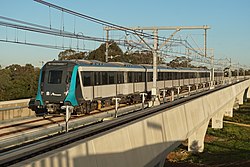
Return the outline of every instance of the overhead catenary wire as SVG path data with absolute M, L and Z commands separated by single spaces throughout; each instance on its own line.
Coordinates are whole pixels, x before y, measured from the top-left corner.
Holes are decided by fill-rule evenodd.
M 60 50 L 75 49 L 75 50 L 77 49 L 83 51 L 92 51 L 89 49 L 83 49 L 71 47 L 60 46 L 48 45 L 35 43 L 31 43 L 24 41 L 25 42 L 18 41 L 4 40 L 0 39 L 0 42 L 4 42 L 16 44 L 23 44 L 31 46 L 34 46 L 47 48 Z
M 13 22 L 17 22 L 21 24 L 29 25 L 30 26 L 26 26 L 8 23 L 4 22 L 0 22 L 0 25 L 11 27 L 13 28 L 26 30 L 28 31 L 40 33 L 52 35 L 70 38 L 70 39 L 74 38 L 78 39 L 94 41 L 99 42 L 110 42 L 103 38 L 93 37 L 83 35 L 75 34 L 75 24 L 74 27 L 74 33 L 64 31 L 64 12 L 67 13 L 74 15 L 76 17 L 84 18 L 85 19 L 93 22 L 99 24 L 110 27 L 117 28 L 127 33 L 130 33 L 134 35 L 136 35 L 141 39 L 137 39 L 138 41 L 143 40 L 145 39 L 143 38 L 153 39 L 158 38 L 159 41 L 165 41 L 165 38 L 157 35 L 156 38 L 154 35 L 143 32 L 143 31 L 132 29 L 122 26 L 105 21 L 96 18 L 83 14 L 78 13 L 73 11 L 41 0 L 33 0 L 39 3 L 43 4 L 49 7 L 50 17 L 50 26 L 48 27 L 22 21 L 1 16 L 0 17 L 1 19 L 5 19 Z M 61 24 L 61 30 L 56 29 L 51 27 L 51 8 L 54 8 L 58 10 L 62 11 Z M 184 40 L 179 40 L 182 45 L 187 48 L 189 48 L 193 51 L 200 55 L 202 54 L 197 52 L 197 50 L 193 49 L 191 45 L 184 42 L 182 41 Z M 113 41 L 120 44 L 128 45 L 126 39 L 124 40 L 117 39 L 113 40 Z M 174 42 L 178 42 L 177 39 L 171 39 L 172 43 Z M 134 47 L 139 48 L 138 44 L 134 43 Z M 148 48 L 142 45 L 141 48 L 143 48 L 147 49 Z
M 15 28 L 16 30 L 19 29 L 40 33 L 47 34 L 51 35 L 58 36 L 66 37 L 72 39 L 72 38 L 79 39 L 95 41 L 100 42 L 105 42 L 107 41 L 103 38 L 99 38 L 82 35 L 67 32 L 53 28 L 48 27 L 22 21 L 5 17 L 1 16 L 0 17 L 1 19 L 10 20 L 8 21 L 17 22 L 23 24 L 29 25 L 31 26 L 26 26 L 10 23 L 0 21 L 0 25 L 7 27 Z M 175 39 L 171 39 L 172 43 L 179 43 L 189 49 L 192 50 L 198 54 L 200 54 L 185 40 Z M 119 40 L 121 39 L 117 40 L 112 40 L 115 42 L 120 45 L 128 45 L 133 47 L 135 48 L 139 48 L 139 44 L 137 43 L 133 43 L 133 46 L 132 45 L 127 43 L 126 39 L 124 40 Z M 66 48 L 66 47 L 49 46 L 40 44 L 35 44 L 32 46 L 38 46 L 56 49 L 59 48 L 59 49 Z M 19 44 L 23 44 L 32 45 L 31 43 L 29 44 L 24 42 L 20 42 Z M 144 46 L 140 45 L 140 49 L 147 49 L 147 47 L 142 47 Z M 38 27 L 40 28 L 35 28 Z
M 146 33 L 142 31 L 136 30 L 130 28 L 115 24 L 110 22 L 95 18 L 96 17 L 89 16 L 85 14 L 83 14 L 67 9 L 51 3 L 41 0 L 34 0 L 34 1 L 49 7 L 52 8 L 56 9 L 60 11 L 62 11 L 69 14 L 82 18 L 95 23 L 98 24 L 109 27 L 114 28 L 118 28 L 120 30 L 124 31 L 137 35 L 151 39 L 153 39 L 157 38 L 162 41 L 164 40 L 164 37 L 158 36 L 156 36 L 152 34 Z

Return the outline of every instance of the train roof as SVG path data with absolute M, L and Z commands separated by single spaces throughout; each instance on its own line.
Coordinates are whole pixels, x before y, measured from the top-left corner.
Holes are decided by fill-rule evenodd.
M 151 71 L 153 68 L 154 67 L 150 64 L 134 64 L 123 62 L 109 62 L 107 63 L 96 60 L 90 60 L 79 59 L 75 60 L 55 60 L 47 62 L 46 64 L 53 65 L 62 65 L 66 63 L 72 64 L 73 65 L 86 66 L 91 67 L 89 66 L 100 67 L 105 67 L 130 68 L 134 68 L 141 69 L 145 68 Z M 208 69 L 194 68 L 179 67 L 177 68 L 170 67 L 164 64 L 159 64 L 157 67 L 157 69 L 162 70 L 167 70 L 176 71 L 180 70 L 193 71 L 209 71 Z
M 77 65 L 82 66 L 93 66 L 100 67 L 98 66 L 107 67 L 115 67 L 132 68 L 139 68 L 143 69 L 143 66 L 139 65 L 132 64 L 124 62 L 109 62 L 107 63 L 96 60 L 88 60 L 78 59 L 76 60 L 56 60 L 50 61 L 45 64 L 49 64 L 51 65 L 55 64 L 56 65 L 68 63 Z

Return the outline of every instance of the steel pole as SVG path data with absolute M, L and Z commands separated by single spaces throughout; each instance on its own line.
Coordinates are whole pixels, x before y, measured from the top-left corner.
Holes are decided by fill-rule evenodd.
M 204 29 L 204 55 L 206 58 L 207 54 L 207 29 Z
M 157 88 L 156 82 L 157 78 L 157 57 L 158 41 L 158 31 L 156 28 L 154 31 L 154 42 L 153 57 L 153 82 L 152 95 L 154 99 L 157 97 L 155 97 L 157 93 L 156 94 Z
M 105 57 L 105 62 L 108 62 L 108 54 L 109 42 L 108 44 L 109 36 L 109 30 L 106 30 L 106 44 Z

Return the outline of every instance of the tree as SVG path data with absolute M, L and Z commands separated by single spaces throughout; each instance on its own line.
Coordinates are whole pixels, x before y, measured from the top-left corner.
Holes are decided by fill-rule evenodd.
M 123 61 L 123 52 L 119 46 L 114 42 L 110 42 L 109 44 L 108 53 L 109 57 L 112 57 L 108 60 L 111 61 Z M 105 43 L 101 44 L 96 50 L 91 51 L 87 57 L 86 58 L 86 59 L 91 60 L 98 60 L 104 62 L 106 61 L 106 58 L 105 54 L 106 50 L 106 44 Z
M 86 52 L 76 52 L 75 50 L 69 49 L 64 51 L 63 51 L 59 53 L 58 58 L 58 60 L 68 60 L 77 59 L 81 59 L 85 58 L 86 54 Z
M 125 53 L 125 56 L 123 57 L 126 57 L 127 62 L 134 64 L 152 64 L 153 62 L 153 53 L 151 51 L 145 50 L 143 51 L 137 51 L 130 53 Z
M 177 67 L 195 67 L 189 63 L 192 61 L 192 60 L 188 58 L 184 57 L 176 57 L 176 58 L 172 60 L 168 63 L 167 64 L 168 66 L 176 68 Z
M 0 80 L 0 101 L 7 100 L 11 99 L 10 98 L 10 94 L 9 96 L 8 92 L 11 88 L 12 86 L 11 79 L 10 75 L 11 75 L 9 70 L 5 69 L 0 69 L 0 77 L 1 75 Z
M 109 44 L 108 53 L 109 58 L 108 61 L 111 62 L 127 62 L 133 64 L 152 64 L 153 62 L 153 56 L 152 51 L 146 50 L 140 51 L 136 51 L 131 53 L 127 52 L 124 54 L 121 48 L 115 42 L 111 41 Z M 70 49 L 59 53 L 58 58 L 60 60 L 80 59 L 94 60 L 98 60 L 104 62 L 106 61 L 106 54 L 105 56 L 106 49 L 106 45 L 107 44 L 103 43 L 96 49 L 92 51 L 87 55 L 86 52 L 81 52 L 77 53 L 76 51 Z M 164 63 L 160 60 L 162 59 L 158 60 L 158 64 Z
M 9 66 L 4 69 L 0 70 L 0 76 L 1 74 L 0 83 L 0 100 L 10 100 L 14 99 L 27 98 L 33 97 L 36 95 L 38 80 L 40 68 L 34 68 L 31 64 L 27 64 L 24 66 L 22 66 L 15 64 Z

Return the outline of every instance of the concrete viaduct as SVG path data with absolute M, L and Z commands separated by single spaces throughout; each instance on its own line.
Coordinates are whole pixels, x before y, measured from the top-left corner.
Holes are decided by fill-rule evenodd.
M 232 117 L 233 115 L 233 107 L 236 102 L 243 105 L 243 97 L 247 95 L 250 97 L 250 80 L 243 81 L 188 102 L 180 106 L 169 108 L 162 112 L 135 122 L 126 126 L 120 127 L 106 134 L 99 136 L 88 141 L 79 141 L 49 153 L 35 157 L 28 164 L 24 161 L 22 165 L 26 166 L 35 167 L 51 166 L 55 167 L 59 166 L 72 167 L 80 166 L 93 167 L 140 167 L 144 166 L 149 167 L 154 167 L 163 166 L 167 154 L 180 144 L 184 140 L 188 139 L 188 150 L 202 152 L 204 148 L 204 139 L 210 120 L 212 120 L 212 128 L 223 128 L 223 119 L 224 115 Z

